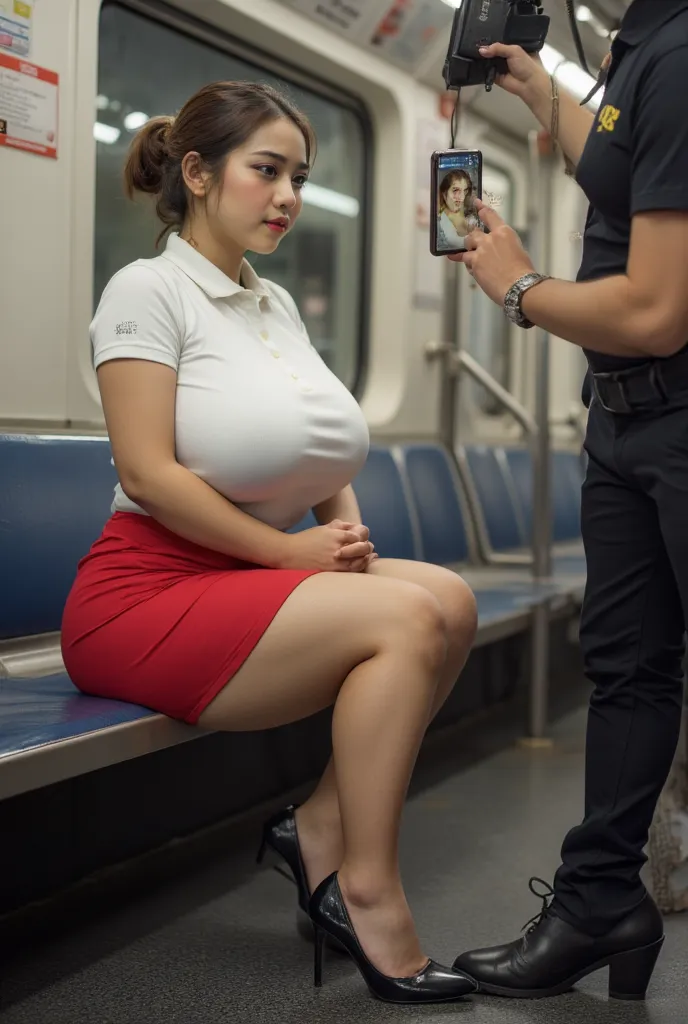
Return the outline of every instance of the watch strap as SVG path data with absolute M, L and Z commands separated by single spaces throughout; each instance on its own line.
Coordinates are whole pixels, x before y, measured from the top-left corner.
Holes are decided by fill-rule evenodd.
M 516 281 L 506 294 L 503 305 L 506 316 L 518 326 L 524 329 L 531 329 L 535 325 L 524 316 L 521 310 L 522 299 L 524 294 L 533 287 L 543 281 L 551 279 L 550 275 L 545 275 L 534 272 L 530 272 Z

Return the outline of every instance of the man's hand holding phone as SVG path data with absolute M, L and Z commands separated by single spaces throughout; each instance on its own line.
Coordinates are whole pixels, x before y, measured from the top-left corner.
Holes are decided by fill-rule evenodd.
M 502 304 L 509 289 L 524 275 L 533 272 L 534 267 L 517 234 L 496 212 L 477 198 L 475 204 L 481 220 L 488 231 L 474 230 L 466 237 L 465 244 L 468 251 L 447 256 L 451 261 L 462 263 L 482 290 L 497 304 Z

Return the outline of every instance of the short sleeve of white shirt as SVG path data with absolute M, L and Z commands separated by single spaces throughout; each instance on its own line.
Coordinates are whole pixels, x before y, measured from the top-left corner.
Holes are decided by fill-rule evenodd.
M 183 332 L 183 308 L 179 297 L 164 276 L 148 264 L 134 263 L 124 268 L 113 277 L 104 291 L 90 330 L 94 369 L 111 359 L 132 358 L 154 361 L 178 370 L 181 353 Z

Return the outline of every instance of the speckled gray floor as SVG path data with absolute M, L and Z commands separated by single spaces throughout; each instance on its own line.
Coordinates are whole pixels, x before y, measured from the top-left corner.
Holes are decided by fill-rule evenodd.
M 518 1002 L 476 997 L 464 1005 L 422 1009 L 390 1007 L 370 999 L 352 963 L 335 956 L 328 960 L 323 989 L 312 990 L 310 947 L 294 934 L 293 888 L 273 871 L 255 871 L 249 848 L 238 850 L 231 861 L 209 867 L 132 906 L 126 906 L 8 968 L 0 990 L 3 1024 L 148 1024 L 231 1022 L 295 1024 L 372 1024 L 379 1021 L 463 1020 L 483 1024 L 678 1024 L 686 1020 L 688 919 L 669 918 L 664 950 L 646 1004 L 618 1003 L 606 999 L 606 971 L 583 981 L 575 993 L 539 1002 Z M 409 802 L 404 825 L 403 857 L 406 885 L 427 952 L 448 963 L 463 948 L 510 939 L 540 907 L 526 887 L 532 874 L 549 879 L 557 865 L 561 837 L 581 811 L 584 714 L 575 713 L 556 726 L 554 750 L 532 754 L 515 747 L 423 791 Z

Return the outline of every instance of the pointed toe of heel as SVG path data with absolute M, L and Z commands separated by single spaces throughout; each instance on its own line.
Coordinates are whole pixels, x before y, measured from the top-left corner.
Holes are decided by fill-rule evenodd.
M 421 1001 L 449 1002 L 459 1000 L 475 993 L 478 989 L 477 982 L 464 973 L 453 968 L 446 967 L 432 960 L 425 971 L 414 979 L 408 979 L 416 982 L 420 991 L 426 993 L 426 998 Z
M 322 980 L 326 937 L 336 940 L 356 964 L 372 995 L 384 1002 L 406 1005 L 413 1004 L 450 1003 L 463 999 L 476 991 L 478 987 L 474 980 L 461 973 L 431 961 L 413 977 L 393 978 L 381 973 L 368 958 L 360 945 L 347 911 L 335 873 L 324 880 L 311 897 L 309 911 L 315 927 L 314 983 L 316 988 L 322 987 Z

